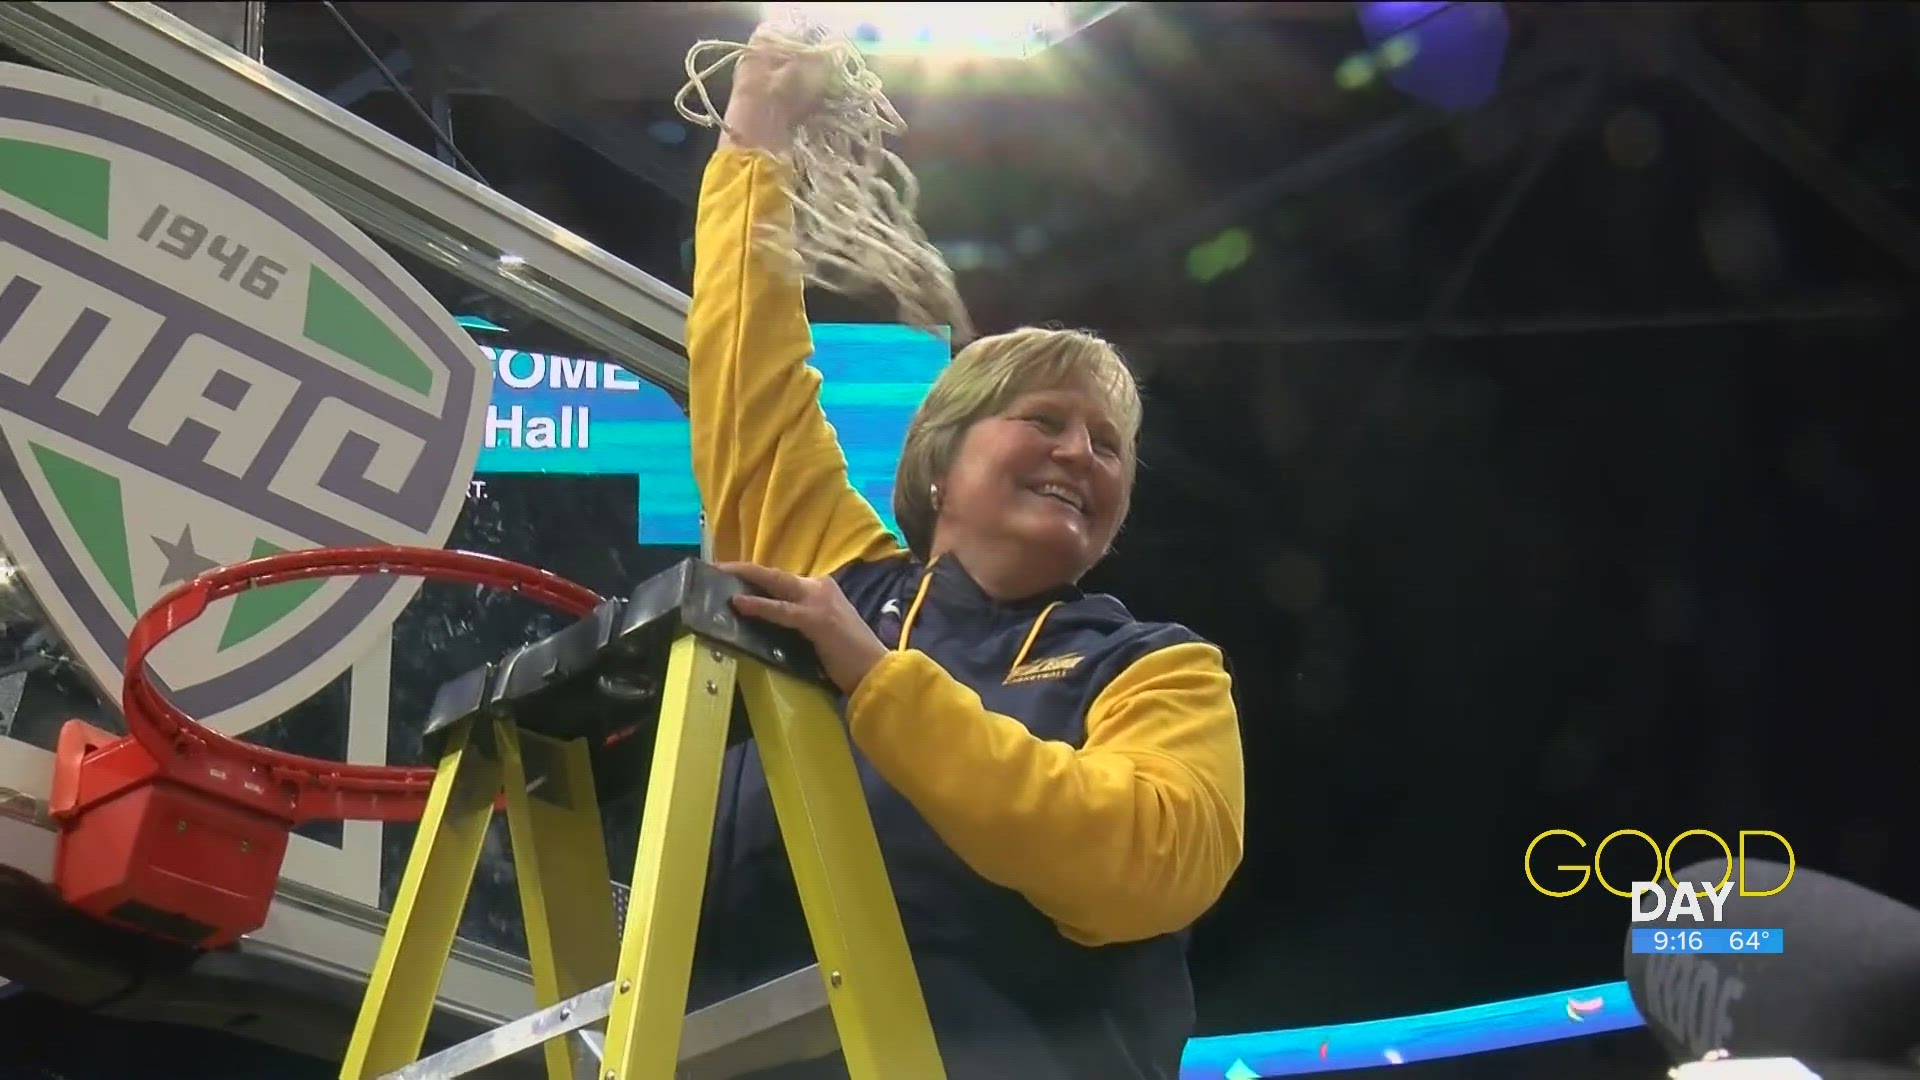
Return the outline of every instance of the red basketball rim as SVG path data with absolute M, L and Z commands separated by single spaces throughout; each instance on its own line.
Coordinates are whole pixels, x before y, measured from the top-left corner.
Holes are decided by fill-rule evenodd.
M 138 619 L 129 635 L 122 698 L 128 731 L 157 762 L 181 765 L 186 756 L 200 754 L 213 761 L 247 767 L 302 791 L 325 788 L 332 808 L 351 808 L 365 795 L 367 807 L 398 796 L 420 798 L 431 785 L 435 771 L 430 767 L 372 766 L 318 759 L 243 743 L 202 725 L 160 694 L 150 680 L 146 662 L 153 649 L 185 625 L 200 617 L 211 603 L 252 588 L 318 578 L 390 574 L 493 587 L 513 592 L 576 618 L 585 617 L 604 601 L 592 590 L 548 572 L 494 556 L 432 548 L 393 546 L 317 548 L 271 555 L 209 570 L 168 591 Z M 340 817 L 341 813 L 294 813 L 298 818 Z M 368 810 L 365 816 L 386 818 L 393 810 Z

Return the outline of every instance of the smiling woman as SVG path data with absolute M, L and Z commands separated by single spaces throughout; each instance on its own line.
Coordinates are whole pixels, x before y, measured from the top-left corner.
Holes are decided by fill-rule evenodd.
M 1181 625 L 1139 622 L 1114 597 L 1083 594 L 1075 584 L 1104 554 L 1130 508 L 1141 399 L 1117 351 L 1091 333 L 1029 328 L 972 341 L 934 383 L 907 432 L 894 498 L 905 550 L 849 483 L 845 457 L 821 409 L 800 277 L 790 250 L 795 224 L 789 147 L 826 92 L 806 53 L 749 48 L 741 59 L 720 148 L 708 164 L 701 196 L 688 336 L 693 463 L 716 559 L 766 593 L 737 600 L 742 612 L 802 631 L 841 692 L 868 803 L 948 1078 L 1174 1078 L 1195 1019 L 1185 930 L 1215 902 L 1242 858 L 1244 781 L 1237 716 L 1222 653 Z M 813 959 L 757 750 L 750 741 L 729 752 L 692 992 L 695 1007 L 788 973 Z M 832 1058 L 762 1074 L 764 1080 L 846 1076 L 844 1063 Z
M 958 546 L 972 549 L 968 564 L 976 576 L 996 580 L 988 589 L 1020 596 L 1057 580 L 1076 581 L 1106 550 L 1125 517 L 1133 478 L 1141 404 L 1132 376 L 1110 344 L 1084 332 L 1028 328 L 984 339 L 964 350 L 928 394 L 906 436 L 895 491 L 895 513 L 910 548 L 920 557 L 933 560 Z M 1028 575 L 1051 580 L 1037 584 L 1017 579 Z

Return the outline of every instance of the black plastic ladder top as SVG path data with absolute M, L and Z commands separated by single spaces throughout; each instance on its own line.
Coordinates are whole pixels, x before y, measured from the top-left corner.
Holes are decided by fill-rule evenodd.
M 608 600 L 574 624 L 444 683 L 436 693 L 423 733 L 430 752 L 437 753 L 449 729 L 470 718 L 512 718 L 520 729 L 563 741 L 586 738 L 593 756 L 596 787 L 601 803 L 619 800 L 645 780 L 672 643 L 685 633 L 830 690 L 811 645 L 797 632 L 737 615 L 731 598 L 758 591 L 701 559 L 687 559 L 640 584 L 626 600 Z M 743 709 L 736 696 L 730 741 L 742 741 L 747 733 Z

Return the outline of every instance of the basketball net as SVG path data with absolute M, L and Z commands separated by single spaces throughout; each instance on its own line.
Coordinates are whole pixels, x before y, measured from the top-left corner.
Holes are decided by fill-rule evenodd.
M 777 4 L 751 45 L 706 39 L 695 44 L 685 57 L 688 82 L 675 97 L 676 108 L 688 122 L 725 130 L 724 118 L 708 93 L 707 81 L 751 50 L 792 57 L 808 57 L 828 67 L 829 77 L 821 107 L 796 128 L 791 148 L 780 157 L 789 167 L 786 187 L 795 218 L 792 236 L 762 235 L 759 241 L 809 283 L 847 295 L 878 289 L 894 299 L 902 322 L 937 333 L 941 326 L 950 326 L 956 344 L 973 338 L 972 326 L 949 266 L 915 219 L 920 187 L 911 170 L 883 141 L 906 132 L 905 124 L 884 93 L 880 81 L 851 39 L 808 17 L 800 4 Z

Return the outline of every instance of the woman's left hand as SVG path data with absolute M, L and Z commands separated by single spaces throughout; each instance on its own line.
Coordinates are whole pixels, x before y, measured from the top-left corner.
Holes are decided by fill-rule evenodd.
M 887 655 L 887 650 L 857 612 L 831 577 L 808 578 L 753 563 L 716 563 L 718 568 L 763 590 L 768 596 L 739 595 L 732 600 L 738 613 L 796 630 L 812 643 L 825 674 L 843 693 L 851 695 L 871 668 Z

